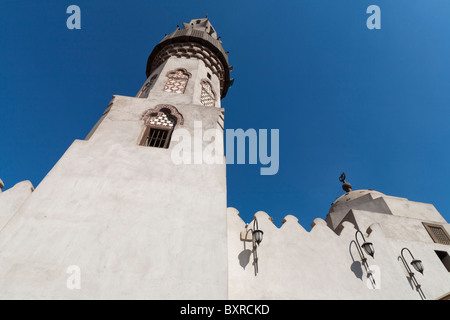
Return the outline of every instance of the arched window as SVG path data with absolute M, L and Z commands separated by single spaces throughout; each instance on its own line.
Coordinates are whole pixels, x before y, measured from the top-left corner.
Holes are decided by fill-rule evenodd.
M 184 69 L 178 69 L 168 73 L 167 76 L 168 78 L 165 84 L 164 89 L 165 92 L 180 93 L 184 93 L 186 87 L 191 74 L 189 73 Z
M 145 83 L 138 95 L 139 98 L 147 98 L 149 94 L 149 92 L 154 83 L 155 83 L 158 76 L 159 75 L 154 75 L 150 80 Z
M 201 80 L 201 95 L 200 100 L 201 102 L 204 106 L 213 107 L 215 106 L 216 95 L 212 88 L 212 86 L 209 81 L 205 80 Z
M 145 146 L 164 148 L 169 148 L 170 140 L 174 128 L 178 123 L 183 125 L 183 117 L 174 106 L 168 105 L 159 105 L 154 108 L 148 110 L 142 115 L 141 119 L 144 120 L 145 127 L 139 144 Z

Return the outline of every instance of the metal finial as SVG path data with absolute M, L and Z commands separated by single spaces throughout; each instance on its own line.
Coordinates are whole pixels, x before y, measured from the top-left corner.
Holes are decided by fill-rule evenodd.
M 343 183 L 342 187 L 345 192 L 351 192 L 352 190 L 352 186 L 351 184 L 346 182 L 345 178 L 346 178 L 345 172 L 344 172 L 340 175 L 339 180 L 339 181 Z

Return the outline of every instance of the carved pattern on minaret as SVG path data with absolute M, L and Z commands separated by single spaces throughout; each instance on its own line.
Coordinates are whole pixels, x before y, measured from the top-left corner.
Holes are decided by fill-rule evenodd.
M 154 107 L 154 108 L 146 110 L 141 116 L 141 120 L 143 120 L 145 125 L 157 128 L 173 128 L 177 124 L 183 125 L 184 121 L 183 117 L 175 107 L 171 105 L 166 105 L 162 104 Z
M 202 86 L 200 100 L 201 102 L 204 106 L 213 107 L 215 106 L 215 99 L 216 95 L 214 91 L 210 82 L 206 80 L 202 80 L 201 83 L 201 88 Z
M 224 67 L 220 61 L 211 50 L 199 44 L 192 42 L 187 42 L 183 43 L 174 43 L 169 45 L 163 50 L 158 53 L 152 63 L 151 69 L 154 70 L 160 65 L 171 57 L 186 58 L 195 58 L 203 61 L 208 68 L 216 75 L 220 82 L 221 91 L 222 93 L 225 78 L 224 73 L 225 72 Z
M 164 87 L 164 91 L 167 92 L 180 93 L 184 93 L 186 87 L 189 79 L 191 76 L 190 72 L 189 74 L 185 69 L 176 69 L 178 70 L 170 71 L 167 75 L 168 79 L 167 80 Z

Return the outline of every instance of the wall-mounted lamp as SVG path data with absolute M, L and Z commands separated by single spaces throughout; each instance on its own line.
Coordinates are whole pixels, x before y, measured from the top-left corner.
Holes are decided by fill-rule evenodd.
M 373 258 L 375 252 L 373 244 L 371 242 L 367 242 L 364 236 L 361 231 L 358 230 L 355 234 L 355 239 L 358 245 L 358 247 L 364 249 L 365 252 Z M 359 244 L 358 238 L 358 234 L 360 234 L 362 237 L 363 241 L 364 241 L 362 245 Z M 364 255 L 362 251 L 361 251 L 363 260 L 364 259 L 367 260 Z
M 258 245 L 262 242 L 263 238 L 263 231 L 258 229 L 258 223 L 256 217 L 255 217 L 253 221 L 253 227 L 252 232 L 254 239 L 254 240 L 257 244 Z
M 411 263 L 416 270 L 422 274 L 423 274 L 424 268 L 421 260 L 416 260 L 416 259 L 411 262 Z
M 373 244 L 371 242 L 367 242 L 364 236 L 361 231 L 357 230 L 355 234 L 355 238 L 357 245 L 358 251 L 360 255 L 363 264 L 369 277 L 370 277 L 372 282 L 373 282 L 374 286 L 376 286 L 375 279 L 374 279 L 371 271 L 367 262 L 367 259 L 364 254 L 363 250 L 374 259 L 374 255 L 375 251 Z M 361 246 L 358 240 L 358 234 L 360 234 L 364 242 Z
M 253 245 L 253 251 L 252 249 L 253 257 L 253 262 L 255 270 L 255 276 L 258 272 L 258 264 L 257 247 L 259 246 L 263 239 L 263 231 L 259 229 L 258 224 L 256 217 L 254 217 L 253 222 L 253 226 L 245 232 L 241 232 L 241 240 L 244 241 L 251 241 Z M 248 236 L 250 232 L 251 238 L 248 237 Z M 246 225 L 247 229 L 248 225 Z
M 375 251 L 372 243 L 370 242 L 364 242 L 362 245 L 362 247 L 364 250 L 369 255 L 373 258 L 374 258 L 374 253 Z
M 422 274 L 423 274 L 424 270 L 424 267 L 422 261 L 414 258 L 414 257 L 409 249 L 405 247 L 401 251 L 401 255 L 400 257 L 410 277 L 416 288 L 416 289 L 423 297 L 425 300 L 425 295 L 421 289 L 421 285 L 420 285 L 415 277 L 414 273 L 413 273 L 408 265 L 404 256 L 403 253 L 405 250 L 408 251 L 412 259 L 411 264 L 414 268 L 414 269 Z
M 259 230 L 258 223 L 258 222 L 255 216 L 253 222 L 253 227 L 244 232 L 241 232 L 241 241 L 245 241 L 252 242 L 254 247 L 259 246 L 263 239 L 263 234 L 264 234 L 262 230 Z M 247 229 L 249 225 L 246 225 Z

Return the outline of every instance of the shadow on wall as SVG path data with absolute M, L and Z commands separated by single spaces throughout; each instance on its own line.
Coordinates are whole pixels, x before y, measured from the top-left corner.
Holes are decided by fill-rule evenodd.
M 250 260 L 250 257 L 253 256 L 253 260 L 252 264 L 254 268 L 255 277 L 256 276 L 258 272 L 258 260 L 256 251 L 256 247 L 253 247 L 253 250 L 247 249 L 245 247 L 245 241 L 244 243 L 244 250 L 239 253 L 238 257 L 239 263 L 244 270 L 248 264 Z
M 406 271 L 409 275 L 410 276 L 406 276 L 406 280 L 407 279 L 412 290 L 415 290 L 419 295 L 422 300 L 425 300 L 426 298 L 421 288 L 421 286 L 417 281 L 414 276 L 414 274 L 410 269 L 406 262 L 402 257 L 403 256 L 398 256 L 398 261 L 402 262 L 403 266 L 404 266 Z
M 238 256 L 239 262 L 242 268 L 245 270 L 245 269 L 248 264 L 250 260 L 250 257 L 252 253 L 252 251 L 248 249 L 245 249 L 241 252 L 240 252 Z
M 361 263 L 359 260 L 355 260 L 352 253 L 352 245 L 357 245 L 355 241 L 354 240 L 350 242 L 349 249 L 349 253 L 353 262 L 352 263 L 350 267 L 350 270 L 354 273 L 355 277 L 363 281 L 363 272 Z
M 255 276 L 257 275 L 258 271 L 258 266 L 257 247 L 255 241 L 253 241 L 253 235 L 252 237 L 252 250 L 246 248 L 246 243 L 245 239 L 243 242 L 244 248 L 244 250 L 239 253 L 238 258 L 240 264 L 243 269 L 245 270 L 245 268 L 248 264 L 252 255 L 253 259 L 253 263 L 252 263 L 254 270 Z

